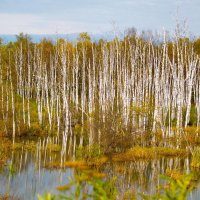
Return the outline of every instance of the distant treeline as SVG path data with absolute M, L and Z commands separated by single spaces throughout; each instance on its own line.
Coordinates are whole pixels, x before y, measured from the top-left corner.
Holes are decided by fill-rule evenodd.
M 138 131 L 162 132 L 163 136 L 173 134 L 174 127 L 179 132 L 183 127 L 192 126 L 199 127 L 200 115 L 200 39 L 193 40 L 176 35 L 173 40 L 167 38 L 167 34 L 163 33 L 162 42 L 157 42 L 151 37 L 140 37 L 133 31 L 129 31 L 123 39 L 116 38 L 110 41 L 101 39 L 97 42 L 92 42 L 90 36 L 86 33 L 81 33 L 75 44 L 60 38 L 55 42 L 44 38 L 40 43 L 33 43 L 28 35 L 19 34 L 16 41 L 0 45 L 1 56 L 0 71 L 0 92 L 2 135 L 20 135 L 26 128 L 30 131 L 42 126 L 50 134 L 55 133 L 63 136 L 64 142 L 69 137 L 76 137 L 77 133 L 73 132 L 72 127 L 80 127 L 79 132 L 80 145 L 83 143 L 84 135 L 88 135 L 88 141 L 91 145 L 97 137 L 100 141 L 102 130 L 115 134 L 121 132 L 134 133 Z

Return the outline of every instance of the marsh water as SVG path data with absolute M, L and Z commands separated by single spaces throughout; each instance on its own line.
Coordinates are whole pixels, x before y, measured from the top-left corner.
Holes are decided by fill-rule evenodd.
M 7 152 L 7 158 L 6 165 L 0 170 L 0 196 L 4 196 L 8 193 L 13 199 L 28 200 L 37 199 L 37 195 L 39 194 L 43 195 L 45 192 L 49 192 L 53 194 L 58 194 L 59 192 L 56 188 L 61 185 L 69 183 L 69 177 L 73 177 L 77 173 L 77 169 L 73 168 L 58 169 L 52 169 L 46 168 L 48 163 L 56 162 L 63 162 L 62 153 L 53 149 L 52 151 L 48 151 L 47 145 L 54 145 L 59 141 L 46 139 L 33 142 L 36 144 L 36 149 L 32 149 L 33 141 L 28 140 L 24 141 L 18 141 L 30 147 L 25 149 L 23 144 L 22 146 Z M 138 193 L 153 194 L 156 192 L 156 188 L 164 181 L 160 178 L 160 174 L 165 174 L 166 170 L 177 170 L 188 174 L 191 171 L 190 166 L 190 158 L 179 158 L 175 157 L 173 158 L 163 158 L 152 160 L 141 160 L 121 162 L 114 162 L 111 160 L 106 163 L 99 168 L 98 171 L 105 173 L 108 178 L 116 177 L 116 186 L 119 192 L 118 198 L 121 199 L 124 193 L 129 190 L 133 191 L 137 193 L 137 199 L 141 199 Z M 75 153 L 75 148 L 71 146 L 67 146 L 67 150 L 65 156 L 66 160 L 76 160 Z M 200 199 L 200 187 L 198 187 L 190 194 L 189 199 Z

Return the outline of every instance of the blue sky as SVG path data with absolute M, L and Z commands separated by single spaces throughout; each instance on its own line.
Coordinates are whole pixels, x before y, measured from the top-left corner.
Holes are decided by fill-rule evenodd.
M 146 30 L 150 29 L 155 30 L 162 31 L 163 29 L 170 30 L 174 29 L 177 16 L 177 8 L 178 10 L 178 18 L 182 20 L 186 19 L 190 32 L 196 35 L 200 35 L 200 0 L 0 0 L 0 34 L 16 34 L 20 32 L 23 32 L 31 34 L 40 34 L 71 33 L 87 31 L 87 32 L 102 33 L 116 29 L 123 30 L 129 27 L 135 27 L 140 31 L 144 29 Z

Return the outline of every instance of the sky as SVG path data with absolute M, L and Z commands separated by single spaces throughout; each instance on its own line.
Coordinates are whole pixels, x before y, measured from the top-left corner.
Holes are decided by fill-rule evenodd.
M 177 20 L 182 21 L 186 20 L 186 23 L 190 32 L 195 35 L 200 35 L 200 0 L 0 0 L 0 34 L 17 34 L 21 32 L 32 34 L 61 34 L 83 32 L 98 33 L 102 33 L 110 31 L 116 31 L 123 30 L 130 27 L 135 27 L 138 31 L 147 30 L 159 31 L 166 30 L 173 31 Z

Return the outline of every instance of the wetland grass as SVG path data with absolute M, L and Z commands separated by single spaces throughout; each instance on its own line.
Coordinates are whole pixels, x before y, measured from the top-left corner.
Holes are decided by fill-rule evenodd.
M 198 147 L 192 152 L 192 156 L 191 167 L 196 168 L 200 168 L 200 147 Z
M 135 161 L 139 159 L 149 160 L 153 159 L 157 159 L 163 157 L 187 157 L 188 153 L 186 150 L 182 149 L 178 149 L 161 147 L 134 147 L 123 153 L 121 153 L 113 155 L 112 158 L 113 161 Z

